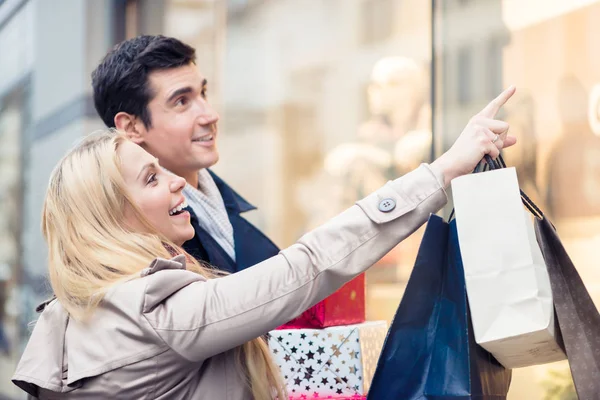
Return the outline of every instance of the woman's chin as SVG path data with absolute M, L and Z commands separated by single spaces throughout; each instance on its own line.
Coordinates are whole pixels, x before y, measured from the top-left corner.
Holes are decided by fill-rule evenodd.
M 171 241 L 171 242 L 180 247 L 182 247 L 184 243 L 192 239 L 195 235 L 193 229 L 191 233 L 187 232 L 179 232 L 179 234 L 173 235 L 167 238 Z
M 179 246 L 183 246 L 184 243 L 194 238 L 195 234 L 193 227 L 192 228 L 190 224 L 190 228 L 191 228 L 189 232 L 185 232 L 185 234 L 182 234 L 178 241 L 179 243 L 175 243 Z
M 178 246 L 182 246 L 186 242 L 191 239 L 195 237 L 195 232 L 193 226 L 189 222 L 186 224 L 178 224 L 174 226 L 169 238 L 172 242 Z

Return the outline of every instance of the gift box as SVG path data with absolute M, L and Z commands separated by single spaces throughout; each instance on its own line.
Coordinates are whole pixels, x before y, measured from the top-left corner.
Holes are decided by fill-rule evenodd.
M 270 331 L 268 338 L 269 346 L 276 362 L 279 366 L 285 381 L 290 399 L 327 399 L 362 398 L 368 391 L 387 332 L 387 324 L 384 320 L 353 325 L 332 327 L 323 329 L 291 329 Z
M 277 329 L 284 329 L 323 328 L 335 326 L 348 325 L 361 323 L 365 321 L 365 275 L 363 273 L 343 286 L 333 294 L 307 310 L 298 317 L 283 325 Z
M 289 400 L 321 400 L 325 399 L 338 400 L 365 400 L 367 399 L 366 395 L 361 395 L 341 396 L 326 396 L 322 397 L 320 396 L 316 397 L 309 395 L 305 394 L 301 394 L 303 395 L 295 396 L 291 396 L 290 395 Z

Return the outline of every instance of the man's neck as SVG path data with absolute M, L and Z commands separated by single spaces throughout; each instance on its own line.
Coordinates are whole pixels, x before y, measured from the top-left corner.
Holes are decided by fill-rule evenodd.
M 396 135 L 401 136 L 415 128 L 417 124 L 417 116 L 415 112 L 414 115 L 407 115 L 405 110 L 400 110 L 392 113 L 388 117 L 388 121 L 394 131 Z
M 199 180 L 198 175 L 199 171 L 194 171 L 184 174 L 179 175 L 184 178 L 189 185 L 195 188 L 198 188 L 198 184 Z

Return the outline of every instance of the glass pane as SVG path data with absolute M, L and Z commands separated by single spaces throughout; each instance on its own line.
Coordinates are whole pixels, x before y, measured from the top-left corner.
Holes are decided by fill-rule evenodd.
M 0 378 L 4 382 L 8 382 L 16 367 L 17 357 L 20 353 L 22 344 L 26 341 L 28 334 L 25 324 L 32 319 L 32 313 L 27 311 L 27 307 L 34 308 L 35 306 L 29 303 L 26 297 L 28 290 L 23 284 L 22 247 L 21 236 L 23 224 L 22 216 L 23 192 L 22 138 L 24 118 L 21 93 L 17 92 L 0 99 L 0 177 L 0 246 Z M 0 388 L 0 394 L 11 394 L 17 392 L 11 385 Z
M 429 2 L 420 1 L 370 0 L 357 1 L 329 0 L 289 1 L 255 2 L 245 7 L 238 6 L 227 18 L 226 47 L 223 69 L 223 108 L 221 148 L 222 158 L 216 169 L 225 175 L 237 189 L 259 206 L 260 212 L 250 217 L 282 247 L 292 244 L 305 232 L 324 222 L 383 184 L 428 160 L 431 152 L 431 117 L 429 97 L 431 38 L 431 8 Z M 367 273 L 367 319 L 391 319 L 397 307 L 413 264 L 421 234 L 407 240 Z
M 220 111 L 220 161 L 214 169 L 260 210 L 245 215 L 281 247 L 291 245 L 305 232 L 352 205 L 355 201 L 385 183 L 428 161 L 431 153 L 430 65 L 431 59 L 431 3 L 418 0 L 360 0 L 349 2 L 345 0 L 267 1 L 258 0 L 228 1 L 170 0 L 164 3 L 163 32 L 184 40 L 197 48 L 199 69 L 209 80 L 211 101 Z M 401 245 L 367 273 L 367 318 L 392 320 L 414 262 L 421 236 L 421 231 Z
M 517 85 L 517 92 L 502 115 L 511 125 L 510 132 L 518 137 L 518 145 L 504 152 L 507 165 L 516 167 L 521 187 L 542 208 L 552 221 L 597 305 L 600 304 L 600 271 L 597 267 L 597 250 L 600 244 L 600 58 L 596 50 L 600 45 L 600 1 L 558 2 L 542 2 L 534 0 L 488 0 L 477 2 L 448 1 L 437 2 L 435 10 L 436 33 L 434 41 L 436 57 L 436 149 L 440 152 L 448 147 L 469 118 L 505 87 L 511 84 Z M 516 370 L 511 388 L 511 399 L 574 399 L 566 362 L 556 364 Z

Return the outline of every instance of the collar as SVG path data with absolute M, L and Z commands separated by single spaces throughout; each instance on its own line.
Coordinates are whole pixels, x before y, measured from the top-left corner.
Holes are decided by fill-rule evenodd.
M 234 212 L 239 214 L 245 212 L 256 209 L 256 207 L 243 198 L 243 197 L 236 192 L 226 183 L 214 173 L 209 169 L 207 170 L 213 179 L 219 190 L 223 199 L 224 203 L 228 213 Z
M 148 267 L 141 271 L 141 277 L 147 276 L 159 271 L 167 269 L 186 269 L 186 258 L 184 254 L 180 254 L 168 260 L 161 258 L 156 258 Z
M 257 209 L 257 207 L 251 204 L 235 191 L 223 180 L 208 168 L 207 170 L 214 181 L 222 197 L 225 207 L 229 214 L 234 213 L 238 214 Z M 192 211 L 192 219 L 195 215 Z

